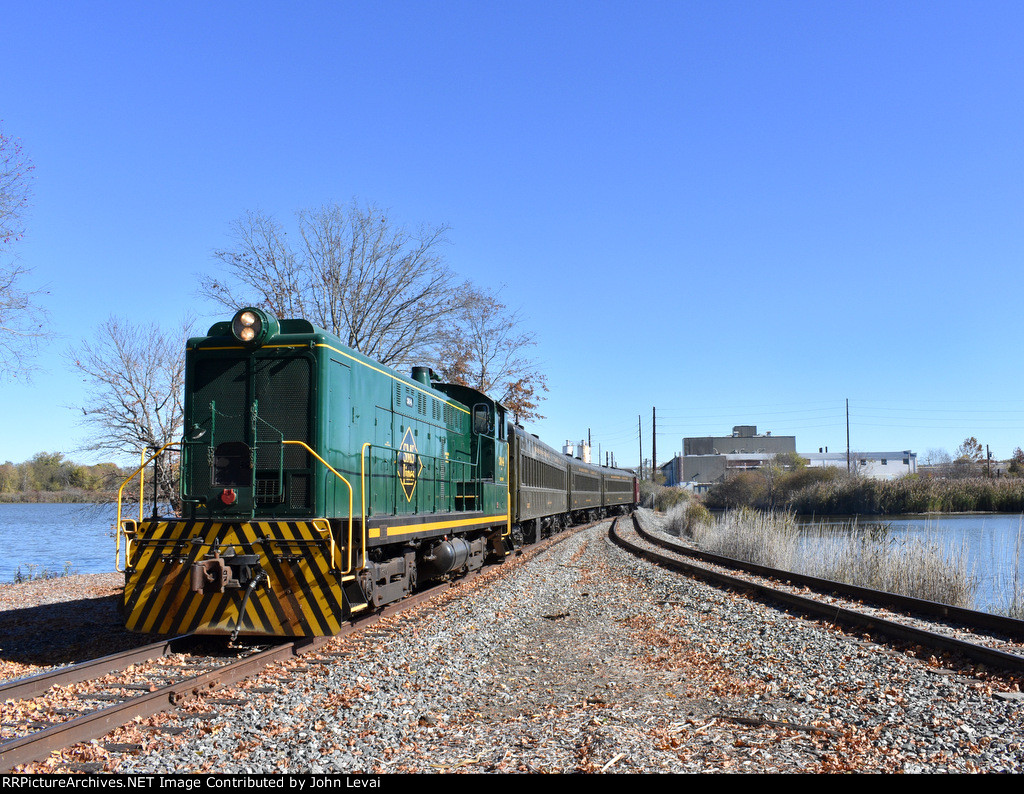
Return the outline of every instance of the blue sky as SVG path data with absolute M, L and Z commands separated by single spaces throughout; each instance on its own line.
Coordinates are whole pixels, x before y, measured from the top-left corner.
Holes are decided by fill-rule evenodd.
M 954 449 L 971 434 L 1001 459 L 1024 444 L 1024 379 L 1017 349 L 1024 241 L 1024 5 L 1007 2 L 679 2 L 245 2 L 192 3 L 44 2 L 4 4 L 0 121 L 35 161 L 34 199 L 17 255 L 43 286 L 55 331 L 32 384 L 0 384 L 0 460 L 22 461 L 45 449 L 87 461 L 75 410 L 83 388 L 64 362 L 64 351 L 110 316 L 174 323 L 190 313 L 202 329 L 221 317 L 196 291 L 196 274 L 215 269 L 212 251 L 227 244 L 230 222 L 258 208 L 289 222 L 296 210 L 356 197 L 385 207 L 403 224 L 451 224 L 448 261 L 459 274 L 502 292 L 536 334 L 551 390 L 533 430 L 552 445 L 587 437 L 621 464 L 636 463 L 641 419 L 644 456 L 650 457 L 652 408 L 658 408 L 658 460 L 680 450 L 684 436 L 728 434 L 736 423 L 796 437 L 799 451 L 846 450 L 846 399 L 854 451 Z

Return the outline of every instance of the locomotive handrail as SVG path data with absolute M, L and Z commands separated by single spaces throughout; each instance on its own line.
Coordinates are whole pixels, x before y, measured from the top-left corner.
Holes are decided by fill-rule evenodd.
M 121 536 L 123 530 L 125 535 L 125 569 L 130 557 L 130 539 L 127 532 L 122 529 L 122 522 L 134 524 L 137 532 L 138 525 L 142 520 L 143 506 L 142 508 L 143 494 L 141 488 L 142 481 L 140 478 L 140 517 L 138 523 L 133 519 L 122 519 L 122 501 L 124 488 L 138 475 L 143 472 L 146 466 L 169 448 L 174 446 L 179 442 L 170 442 L 157 450 L 148 459 L 144 459 L 141 465 L 124 480 L 118 490 L 116 522 L 115 527 L 115 572 L 124 572 L 124 568 L 118 567 Z M 141 456 L 145 457 L 145 451 Z
M 347 547 L 348 553 L 347 567 L 341 573 L 348 574 L 352 569 L 352 529 L 353 507 L 353 489 L 348 480 L 344 477 L 312 449 L 309 445 L 302 441 L 282 440 L 281 444 L 301 446 L 328 469 L 347 486 L 349 494 L 349 535 Z M 328 521 L 327 532 L 330 538 L 331 556 L 331 570 L 336 570 L 335 557 L 336 543 L 333 531 Z M 326 531 L 316 526 L 314 519 L 313 526 L 320 532 Z
M 366 442 L 361 446 L 360 461 L 360 480 L 361 502 L 361 510 L 362 554 L 363 565 L 365 565 L 368 542 L 367 537 L 368 532 L 366 523 L 367 515 L 366 491 L 365 461 L 367 448 L 372 447 L 372 442 Z M 350 523 L 350 538 L 351 536 L 351 521 Z
M 140 453 L 141 469 L 139 477 L 139 523 L 142 522 L 144 514 L 144 505 L 145 467 L 145 448 Z
M 127 529 L 123 530 L 125 537 L 125 567 L 127 567 L 127 563 L 130 558 L 130 548 L 131 536 L 138 533 L 138 522 L 133 519 L 123 519 L 123 522 L 119 521 L 117 526 L 118 530 L 118 536 L 115 548 L 115 571 L 121 573 L 125 572 L 123 568 L 118 567 L 119 563 L 120 549 L 120 540 L 121 524 L 133 524 L 133 529 L 130 534 Z
M 478 468 L 479 463 L 426 454 L 417 451 L 415 457 L 435 462 L 428 479 L 434 487 L 432 491 L 435 507 L 438 503 L 437 482 L 448 483 L 454 486 L 471 485 L 475 493 L 463 494 L 457 493 L 457 488 L 442 498 L 456 500 L 476 500 L 483 497 L 478 491 L 481 481 L 472 475 L 473 470 Z M 367 475 L 366 469 L 367 450 L 375 448 L 394 457 L 402 451 L 389 445 L 367 442 L 361 446 L 360 463 L 361 497 L 362 505 L 361 519 L 365 528 L 369 510 L 366 491 Z M 450 476 L 446 473 L 439 477 L 436 466 L 438 461 L 446 465 L 446 470 L 463 472 L 460 476 Z M 386 503 L 383 510 L 392 509 Z M 394 512 L 388 515 L 398 515 L 396 507 Z M 421 486 L 417 493 L 423 492 Z M 468 469 L 470 476 L 465 476 Z M 373 478 L 372 470 L 369 479 Z M 372 493 L 369 500 L 373 501 Z M 371 456 L 371 465 L 374 460 Z M 416 502 L 419 504 L 419 495 Z

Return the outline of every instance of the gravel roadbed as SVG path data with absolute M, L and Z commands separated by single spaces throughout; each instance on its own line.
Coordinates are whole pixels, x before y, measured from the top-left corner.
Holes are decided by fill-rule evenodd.
M 124 574 L 110 574 L 77 575 L 0 585 L 0 682 L 27 676 L 57 667 L 142 644 L 148 640 L 122 630 L 117 607 L 124 582 Z
M 136 749 L 116 754 L 93 742 L 55 756 L 34 771 L 61 771 L 72 763 L 120 773 L 217 772 L 247 773 L 529 773 L 1020 772 L 1024 763 L 1024 703 L 1001 694 L 1002 682 L 959 674 L 722 591 L 691 582 L 631 558 L 607 539 L 607 524 L 572 535 L 527 565 L 518 560 L 452 590 L 438 603 L 387 620 L 366 635 L 331 642 L 318 659 L 304 657 L 272 668 L 245 684 L 118 731 L 104 740 L 136 745 Z M 658 518 L 645 510 L 643 520 L 656 523 Z

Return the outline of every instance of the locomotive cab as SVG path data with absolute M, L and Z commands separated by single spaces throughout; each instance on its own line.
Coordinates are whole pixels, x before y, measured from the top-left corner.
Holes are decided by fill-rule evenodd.
M 303 448 L 316 444 L 316 376 L 320 366 L 311 341 L 316 329 L 305 320 L 278 320 L 262 310 L 250 308 L 239 311 L 231 321 L 214 324 L 206 336 L 189 340 L 186 352 L 184 423 L 188 430 L 182 444 L 181 485 L 185 516 L 192 519 L 250 519 L 285 515 L 297 518 L 316 516 L 317 510 L 313 461 Z
M 506 436 L 506 413 L 504 407 L 481 392 L 458 384 L 435 384 L 436 389 L 467 406 L 471 406 L 471 420 L 470 453 L 476 464 L 476 478 L 480 487 L 479 498 L 483 509 L 507 512 L 509 504 L 509 483 L 508 472 L 509 466 L 508 443 Z

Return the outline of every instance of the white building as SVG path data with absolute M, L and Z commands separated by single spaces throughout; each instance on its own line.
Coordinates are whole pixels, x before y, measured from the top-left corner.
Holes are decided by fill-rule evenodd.
M 846 470 L 848 466 L 851 472 L 876 479 L 890 479 L 917 472 L 917 453 L 905 451 L 879 452 L 798 453 L 803 458 L 809 461 L 808 465 L 814 467 L 834 466 Z

